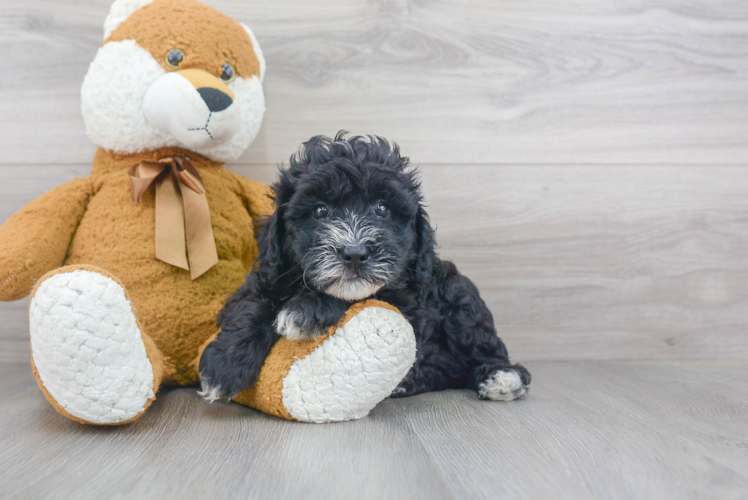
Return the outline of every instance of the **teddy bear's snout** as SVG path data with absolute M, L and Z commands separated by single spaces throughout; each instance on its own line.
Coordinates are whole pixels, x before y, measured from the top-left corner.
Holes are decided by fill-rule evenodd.
M 229 140 L 240 130 L 242 117 L 240 107 L 232 90 L 223 82 L 204 70 L 192 68 L 185 70 L 170 72 L 160 77 L 151 85 L 146 93 L 143 106 L 143 111 L 148 122 L 161 132 L 176 138 L 183 146 L 193 149 L 219 145 Z

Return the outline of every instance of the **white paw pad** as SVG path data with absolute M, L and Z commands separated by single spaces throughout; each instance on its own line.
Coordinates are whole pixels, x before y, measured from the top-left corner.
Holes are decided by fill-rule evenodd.
M 91 423 L 104 424 L 121 423 L 136 417 L 153 397 L 154 374 L 132 309 L 122 287 L 112 279 L 92 271 L 77 270 L 53 275 L 40 284 L 30 304 L 30 331 L 33 360 L 44 388 L 67 413 Z
M 478 394 L 483 399 L 489 399 L 497 401 L 510 401 L 518 398 L 524 395 L 527 391 L 528 387 L 522 383 L 519 373 L 513 370 L 499 370 L 488 376 L 490 377 L 479 385 Z

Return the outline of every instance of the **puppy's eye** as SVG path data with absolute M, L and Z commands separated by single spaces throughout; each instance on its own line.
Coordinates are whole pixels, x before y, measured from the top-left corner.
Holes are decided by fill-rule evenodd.
M 375 206 L 374 210 L 376 214 L 377 215 L 381 217 L 386 217 L 389 213 L 390 212 L 389 208 L 386 203 L 380 202 Z
M 172 49 L 167 53 L 166 57 L 166 61 L 169 66 L 174 68 L 178 67 L 181 62 L 182 62 L 184 58 L 184 54 L 181 50 L 177 49 Z
M 223 81 L 228 82 L 234 79 L 235 73 L 234 67 L 232 65 L 228 64 L 224 64 L 222 67 L 222 73 L 220 77 Z
M 323 205 L 317 205 L 313 210 L 313 216 L 318 219 L 326 218 L 328 216 L 329 212 L 327 207 Z

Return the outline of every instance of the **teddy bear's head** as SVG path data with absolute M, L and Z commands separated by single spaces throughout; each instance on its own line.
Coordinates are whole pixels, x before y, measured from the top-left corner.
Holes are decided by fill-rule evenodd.
M 259 45 L 249 27 L 195 0 L 115 0 L 104 24 L 104 41 L 91 65 L 82 85 L 82 110 L 88 135 L 100 147 L 120 153 L 133 153 L 167 147 L 179 147 L 194 151 L 218 162 L 233 161 L 249 146 L 259 130 L 265 109 L 262 84 L 266 65 Z

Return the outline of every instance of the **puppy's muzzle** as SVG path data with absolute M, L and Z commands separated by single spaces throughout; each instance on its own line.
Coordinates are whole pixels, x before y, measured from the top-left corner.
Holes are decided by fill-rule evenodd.
M 366 264 L 369 258 L 370 252 L 365 246 L 345 246 L 339 253 L 344 264 L 348 269 L 357 270 Z

